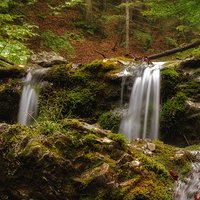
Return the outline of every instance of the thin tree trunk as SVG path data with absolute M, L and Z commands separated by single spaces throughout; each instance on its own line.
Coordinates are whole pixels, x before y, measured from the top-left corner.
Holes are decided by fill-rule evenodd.
M 150 58 L 148 59 L 154 59 L 162 57 L 167 56 L 174 54 L 178 52 L 180 52 L 196 47 L 200 45 L 200 40 L 197 40 L 197 41 L 183 46 L 181 47 L 168 50 L 165 51 L 157 54 L 154 54 L 146 57 Z
M 129 13 L 130 9 L 129 11 L 129 5 L 127 5 L 126 4 L 126 43 L 125 41 L 126 54 L 130 53 L 129 52 L 129 32 L 130 30 L 129 31 L 130 25 L 130 11 Z M 129 0 L 126 0 L 126 3 L 128 4 L 129 2 Z
M 92 20 L 92 0 L 85 0 L 86 4 L 86 18 L 87 22 L 91 22 Z

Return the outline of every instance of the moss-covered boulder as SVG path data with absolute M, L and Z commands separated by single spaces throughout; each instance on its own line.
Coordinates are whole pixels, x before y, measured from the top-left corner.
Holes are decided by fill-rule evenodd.
M 187 145 L 195 143 L 199 143 L 200 139 L 199 135 L 200 121 L 200 112 L 199 108 L 200 98 L 200 83 L 199 79 L 200 75 L 200 58 L 193 58 L 178 63 L 178 62 L 171 63 L 165 68 L 161 70 L 161 75 L 162 79 L 161 84 L 161 104 L 162 102 L 161 111 L 161 120 L 160 127 L 161 137 L 164 141 L 180 145 Z M 173 139 L 176 138 L 176 140 Z
M 63 199 L 68 199 L 72 200 L 77 199 L 116 199 L 136 199 L 157 200 L 164 199 L 168 200 L 173 199 L 173 194 L 172 189 L 174 181 L 170 175 L 169 170 L 173 170 L 177 175 L 182 176 L 183 169 L 189 166 L 190 162 L 189 157 L 182 157 L 176 158 L 175 155 L 180 149 L 158 142 L 153 142 L 149 140 L 138 140 L 134 141 L 130 144 L 127 143 L 125 138 L 120 134 L 114 134 L 109 131 L 103 130 L 95 126 L 76 119 L 64 119 L 61 123 L 57 123 L 50 121 L 40 123 L 30 128 L 18 125 L 0 125 L 0 163 L 0 197 L 2 200 L 11 199 L 18 199 L 22 200 L 29 199 L 38 200 Z M 150 155 L 147 151 L 151 145 L 150 143 L 154 144 L 153 152 Z
M 45 79 L 51 83 L 48 87 L 44 88 L 41 93 L 40 102 L 40 119 L 60 119 L 69 116 L 77 117 L 82 118 L 86 118 L 90 121 L 96 121 L 101 113 L 108 111 L 117 106 L 118 106 L 120 99 L 120 90 L 121 78 L 113 75 L 115 74 L 123 69 L 121 65 L 116 61 L 118 60 L 111 60 L 113 59 L 104 61 L 98 60 L 88 64 L 76 66 L 74 64 L 60 65 L 55 66 L 50 69 L 47 73 Z
M 25 74 L 26 69 L 24 66 L 20 66 L 8 64 L 4 66 L 0 64 L 0 122 L 3 122 L 12 123 L 16 122 L 17 118 L 18 111 L 20 98 L 21 89 L 22 89 L 21 79 Z
M 14 123 L 17 119 L 17 116 L 19 108 L 20 94 L 20 87 L 19 80 L 6 79 L 8 80 L 1 82 L 0 83 L 0 122 Z

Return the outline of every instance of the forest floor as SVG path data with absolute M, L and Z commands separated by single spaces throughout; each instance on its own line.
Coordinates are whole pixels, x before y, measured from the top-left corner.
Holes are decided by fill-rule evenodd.
M 115 26 L 114 24 L 107 25 L 105 30 L 104 26 L 104 36 L 96 34 L 88 34 L 84 33 L 84 29 L 78 28 L 74 25 L 78 22 L 80 22 L 80 18 L 81 14 L 74 9 L 70 10 L 65 10 L 57 14 L 53 14 L 49 7 L 47 3 L 39 0 L 33 8 L 29 6 L 22 10 L 30 21 L 32 23 L 39 27 L 38 32 L 38 37 L 30 41 L 30 48 L 35 52 L 43 50 L 49 50 L 43 48 L 41 44 L 41 34 L 47 31 L 51 31 L 57 35 L 62 36 L 66 33 L 71 33 L 84 35 L 82 39 L 78 41 L 72 41 L 71 43 L 75 51 L 73 55 L 68 58 L 69 61 L 79 63 L 84 63 L 89 62 L 96 59 L 124 56 L 125 54 L 125 49 L 122 42 L 116 45 L 116 44 L 119 39 L 119 34 L 114 30 Z M 140 47 L 137 41 L 132 40 L 130 46 L 130 54 L 131 54 L 137 57 L 144 57 L 144 56 L 159 52 L 166 48 L 163 44 L 161 38 L 158 37 L 158 32 L 152 30 L 152 38 L 157 38 L 153 43 L 150 49 L 146 51 Z M 66 57 L 66 53 L 64 51 L 60 54 Z

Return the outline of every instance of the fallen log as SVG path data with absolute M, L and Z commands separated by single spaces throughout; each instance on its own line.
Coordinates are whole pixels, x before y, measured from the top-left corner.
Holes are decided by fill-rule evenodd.
M 194 42 L 183 46 L 181 47 L 176 48 L 168 50 L 165 51 L 157 54 L 152 54 L 154 55 L 147 56 L 149 60 L 150 59 L 154 59 L 162 57 L 171 55 L 175 53 L 180 52 L 196 47 L 200 45 L 200 40 L 198 40 Z

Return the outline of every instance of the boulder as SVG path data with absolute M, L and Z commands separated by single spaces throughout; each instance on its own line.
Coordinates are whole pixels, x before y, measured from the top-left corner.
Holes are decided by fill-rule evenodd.
M 31 55 L 29 62 L 34 63 L 32 64 L 37 64 L 43 67 L 50 67 L 57 64 L 62 64 L 68 62 L 63 57 L 59 55 L 54 52 L 50 52 L 42 51 L 42 52 L 35 54 Z

